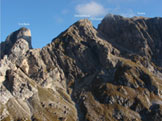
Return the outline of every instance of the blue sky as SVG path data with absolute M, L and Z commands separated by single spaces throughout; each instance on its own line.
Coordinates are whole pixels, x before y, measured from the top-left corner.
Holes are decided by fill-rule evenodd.
M 108 13 L 117 14 L 122 15 L 127 17 L 138 16 L 154 17 L 159 16 L 157 17 L 162 17 L 162 0 L 0 0 L 1 8 L 0 15 L 1 21 L 1 25 L 0 38 L 3 42 L 9 34 L 14 31 L 22 27 L 26 27 L 30 29 L 32 34 L 32 44 L 34 48 L 40 48 L 51 42 L 51 40 L 57 36 L 75 22 L 80 19 L 86 18 L 90 19 L 95 27 L 99 24 L 103 17 Z

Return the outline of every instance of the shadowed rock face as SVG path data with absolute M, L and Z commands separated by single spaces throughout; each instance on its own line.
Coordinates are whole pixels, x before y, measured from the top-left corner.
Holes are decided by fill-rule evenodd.
M 145 18 L 141 17 L 127 18 L 115 15 L 107 15 L 96 30 L 88 19 L 81 20 L 75 23 L 57 37 L 49 44 L 41 49 L 32 49 L 31 44 L 31 37 L 30 30 L 23 28 L 11 34 L 5 41 L 1 43 L 0 78 L 0 120 L 13 120 L 17 121 L 21 120 L 38 121 L 150 121 L 162 121 L 162 72 L 161 62 L 162 40 L 162 18 Z
M 160 66 L 161 66 L 162 59 L 161 55 L 162 51 L 162 29 L 161 31 L 162 25 L 162 18 L 145 18 L 141 17 L 125 18 L 121 16 L 113 15 L 107 15 L 102 21 L 98 28 L 99 32 L 100 31 L 106 36 L 107 40 L 107 41 L 111 41 L 111 43 L 113 43 L 115 47 L 119 48 L 121 50 L 125 50 L 124 53 L 126 52 L 132 54 L 134 53 L 142 56 L 146 56 L 148 58 L 152 59 L 152 61 L 153 61 Z

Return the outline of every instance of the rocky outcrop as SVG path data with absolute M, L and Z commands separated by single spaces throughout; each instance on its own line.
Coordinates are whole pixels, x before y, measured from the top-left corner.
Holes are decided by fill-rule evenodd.
M 7 55 L 12 54 L 13 57 L 12 58 L 14 59 L 22 54 L 23 54 L 28 50 L 32 48 L 31 43 L 31 34 L 30 30 L 25 28 L 21 28 L 21 29 L 14 32 L 10 34 L 7 38 L 5 42 L 3 42 L 0 44 L 1 48 L 1 59 L 5 56 L 3 55 Z
M 161 106 L 162 102 L 162 85 L 161 50 L 161 44 L 162 40 L 161 36 L 162 18 L 145 18 L 139 17 L 129 18 L 125 18 L 121 16 L 113 15 L 108 15 L 103 20 L 97 29 L 95 29 L 89 20 L 85 19 L 75 23 L 57 37 L 49 44 L 41 49 L 32 49 L 31 44 L 31 37 L 30 32 L 27 28 L 22 28 L 12 34 L 0 45 L 2 49 L 1 51 L 0 72 L 0 120 L 13 120 L 52 121 L 114 121 L 118 120 L 127 121 L 131 121 L 135 120 L 140 121 L 157 121 L 162 120 Z

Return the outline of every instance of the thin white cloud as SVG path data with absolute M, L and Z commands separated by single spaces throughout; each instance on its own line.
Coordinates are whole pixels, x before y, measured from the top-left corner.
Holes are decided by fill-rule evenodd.
M 122 16 L 127 17 L 132 17 L 136 15 L 132 9 L 129 9 L 125 12 L 121 13 Z
M 77 14 L 82 15 L 87 15 L 93 17 L 102 16 L 106 15 L 107 11 L 107 9 L 105 8 L 100 4 L 93 1 L 85 4 L 80 4 L 76 6 L 76 10 Z
M 67 9 L 64 9 L 60 12 L 64 15 L 69 13 L 69 10 Z
M 60 16 L 54 16 L 54 18 L 53 18 L 56 23 L 60 24 L 64 22 L 64 19 Z
M 115 7 L 117 8 L 109 9 L 110 13 L 120 15 L 126 17 L 131 17 L 136 16 L 136 14 L 133 9 L 129 8 L 123 8 L 125 9 L 121 8 L 120 7 L 120 6 Z

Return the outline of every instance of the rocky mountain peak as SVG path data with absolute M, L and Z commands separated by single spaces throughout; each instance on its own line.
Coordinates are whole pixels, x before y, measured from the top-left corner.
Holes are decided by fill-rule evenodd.
M 31 31 L 28 29 L 24 27 L 23 27 L 18 30 L 12 33 L 7 37 L 5 41 L 10 43 L 10 42 L 14 44 L 18 39 L 22 39 L 26 40 L 29 44 L 29 45 L 31 49 Z
M 25 28 L 22 28 L 9 35 L 6 40 L 0 44 L 2 56 L 0 62 L 0 120 L 29 121 L 113 121 L 162 121 L 162 55 L 162 18 L 149 18 L 139 17 L 127 18 L 117 15 L 108 14 L 102 21 L 97 29 L 93 27 L 92 23 L 86 19 L 81 20 L 75 23 L 57 37 L 53 39 L 51 43 L 41 49 L 31 49 L 31 31 Z
M 126 19 L 126 18 L 120 15 L 108 14 L 104 17 L 103 21 L 107 20 L 112 21 L 118 21 L 122 19 Z
M 100 25 L 99 23 L 98 30 L 99 31 L 101 31 L 106 37 L 108 41 L 112 43 L 115 47 L 120 49 L 122 53 L 129 53 L 133 54 L 137 53 L 141 55 L 142 56 L 146 56 L 147 58 L 155 60 L 155 57 L 159 64 L 159 62 L 161 59 L 160 54 L 162 51 L 161 46 L 162 48 L 162 35 L 161 37 L 162 32 L 160 28 L 161 26 L 162 28 L 161 19 L 162 18 L 151 18 L 137 17 L 127 18 L 121 17 L 123 16 L 108 14 L 102 21 Z
M 87 19 L 82 19 L 78 21 L 71 25 L 68 29 L 63 32 L 57 37 L 52 40 L 53 43 L 55 40 L 55 44 L 57 40 L 59 44 L 60 42 L 64 43 L 66 46 L 69 42 L 71 44 L 75 44 L 75 42 L 77 43 L 82 41 L 86 41 L 88 38 L 83 39 L 85 35 L 86 36 L 90 38 L 96 37 L 95 36 L 95 34 L 93 34 L 97 32 L 95 28 L 93 26 L 91 22 L 92 21 L 90 21 Z
M 2 59 L 4 55 L 13 55 L 17 56 L 21 55 L 27 51 L 27 50 L 32 49 L 31 40 L 31 31 L 29 29 L 22 27 L 24 28 L 21 28 L 18 30 L 12 33 L 7 37 L 5 41 L 1 43 L 0 48 L 1 46 L 1 57 Z
M 91 21 L 90 21 L 87 19 L 82 19 L 78 21 L 71 26 L 68 30 L 69 31 L 78 30 L 76 31 L 80 30 L 80 32 L 86 33 L 84 32 L 91 31 L 93 29 L 93 25 L 92 25 Z
M 84 26 L 86 27 L 93 26 L 90 20 L 86 19 L 82 19 L 73 24 L 76 25 L 79 27 Z

